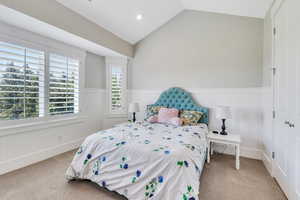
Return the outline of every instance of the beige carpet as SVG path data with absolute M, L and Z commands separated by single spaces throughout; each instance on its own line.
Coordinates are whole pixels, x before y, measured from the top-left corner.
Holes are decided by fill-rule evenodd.
M 107 191 L 99 187 L 95 184 L 85 181 L 75 181 L 67 183 L 64 177 L 65 170 L 72 159 L 73 152 L 69 152 L 31 166 L 0 176 L 0 199 L 3 200 L 89 200 L 125 200 L 126 198 L 122 197 L 115 193 Z M 275 182 L 268 174 L 261 161 L 241 158 L 241 170 L 238 171 L 234 169 L 235 162 L 233 157 L 222 155 L 214 155 L 211 164 L 206 165 L 201 179 L 200 196 L 200 200 L 285 200 L 285 197 Z

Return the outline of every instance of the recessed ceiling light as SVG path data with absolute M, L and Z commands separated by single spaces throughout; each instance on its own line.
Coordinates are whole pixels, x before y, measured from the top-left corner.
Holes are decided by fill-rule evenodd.
M 143 15 L 142 14 L 138 14 L 136 17 L 137 20 L 140 21 L 143 19 Z

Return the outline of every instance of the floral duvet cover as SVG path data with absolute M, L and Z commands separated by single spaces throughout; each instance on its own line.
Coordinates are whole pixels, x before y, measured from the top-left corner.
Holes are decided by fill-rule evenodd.
M 119 125 L 111 129 L 99 132 L 87 137 L 78 150 L 66 174 L 67 179 L 88 179 L 111 191 L 115 191 L 131 200 L 197 200 L 199 191 L 200 177 L 205 159 L 207 126 L 204 123 L 197 126 L 188 126 L 176 127 L 171 125 L 159 124 L 151 124 L 147 122 L 139 122 L 135 123 L 128 123 Z

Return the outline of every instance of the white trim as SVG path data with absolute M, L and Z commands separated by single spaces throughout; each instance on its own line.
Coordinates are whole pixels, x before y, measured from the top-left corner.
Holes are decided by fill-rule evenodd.
M 276 38 L 276 34 L 274 34 L 274 27 L 276 30 L 276 23 L 275 18 L 277 13 L 285 0 L 274 0 L 273 4 L 271 6 L 271 11 L 270 11 L 272 27 L 271 33 L 272 43 L 272 53 L 271 57 L 272 61 L 272 65 L 271 69 L 275 69 L 276 69 L 275 56 L 275 51 L 276 47 L 275 44 Z M 273 159 L 269 157 L 267 153 L 263 151 L 262 154 L 262 160 L 266 168 L 272 177 L 273 175 L 274 177 L 275 163 Z M 276 111 L 275 104 L 275 92 L 276 88 L 275 81 L 275 77 L 272 70 L 271 73 L 272 73 L 271 80 L 272 103 L 272 111 Z M 272 132 L 271 145 L 271 151 L 275 151 L 274 142 L 274 137 L 275 121 L 276 120 L 272 119 L 272 127 L 271 134 Z
M 127 84 L 127 76 L 128 60 L 127 58 L 117 57 L 105 57 L 106 71 L 107 92 L 107 104 L 108 106 L 106 112 L 106 117 L 111 118 L 120 118 L 127 117 L 127 103 L 128 103 L 127 99 L 128 95 Z M 123 75 L 122 84 L 122 90 L 121 97 L 122 103 L 121 101 L 122 106 L 122 110 L 120 111 L 112 111 L 111 96 L 111 81 L 112 67 L 115 67 L 113 66 L 121 67 Z
M 106 89 L 92 88 L 86 88 L 85 87 L 84 92 L 89 93 L 102 93 L 102 94 L 106 93 Z
M 72 57 L 80 58 L 85 57 L 85 52 L 84 50 L 79 48 L 79 47 L 72 46 L 56 40 L 43 36 L 37 34 L 8 24 L 4 23 L 0 20 L 0 35 L 3 37 L 19 43 L 24 46 L 27 46 L 33 48 L 39 48 L 39 50 L 44 50 L 49 49 L 56 52 L 65 53 L 69 56 Z M 29 46 L 29 45 L 33 45 L 34 46 Z
M 264 152 L 262 152 L 262 160 L 267 170 L 271 176 L 273 176 L 273 172 L 272 170 L 273 166 L 272 162 L 273 163 L 272 159 Z
M 49 38 L 44 37 L 34 33 L 12 26 L 7 24 L 0 21 L 0 40 L 22 46 L 39 50 L 45 52 L 45 69 L 44 98 L 45 108 L 44 116 L 32 119 L 12 120 L 0 120 L 0 125 L 3 129 L 7 129 L 7 127 L 16 127 L 23 123 L 25 127 L 27 125 L 25 124 L 35 122 L 32 124 L 50 122 L 58 120 L 68 120 L 72 116 L 78 116 L 81 112 L 82 104 L 83 100 L 82 91 L 84 89 L 85 77 L 85 64 L 86 52 L 79 48 L 65 44 Z M 50 53 L 54 53 L 61 54 L 65 56 L 77 59 L 80 63 L 79 68 L 79 112 L 71 115 L 55 116 L 49 116 L 48 113 L 48 90 L 49 92 L 47 72 L 49 72 L 49 59 L 48 57 Z M 1 132 L 0 137 L 6 134 Z
M 272 28 L 270 37 L 272 38 L 272 45 L 271 43 L 272 49 L 272 53 L 271 57 L 272 61 L 270 69 L 276 69 L 275 60 L 275 40 L 276 35 L 274 35 L 274 28 L 276 28 L 276 24 L 275 19 L 277 13 L 285 0 L 274 0 L 271 6 L 270 7 L 270 14 L 272 26 Z M 266 168 L 272 177 L 274 174 L 274 163 L 273 159 L 269 157 L 268 153 L 264 151 L 262 151 L 262 160 Z M 271 89 L 270 91 L 265 89 L 264 87 L 262 91 L 264 95 L 265 94 L 269 92 L 271 92 L 272 98 L 272 110 L 268 110 L 271 112 L 276 110 L 275 107 L 275 78 L 273 74 L 273 70 L 270 70 L 270 73 L 272 73 L 271 80 Z M 274 119 L 272 119 L 272 123 L 271 132 L 272 133 L 271 137 L 271 151 L 274 151 L 274 128 L 275 124 L 274 123 Z
M 203 94 L 201 95 L 210 94 L 235 94 L 239 95 L 243 94 L 247 95 L 252 94 L 256 94 L 260 95 L 263 92 L 261 87 L 257 87 L 253 88 L 182 88 L 192 94 Z M 168 89 L 169 88 L 163 88 L 159 89 L 151 90 L 152 89 L 147 90 L 133 89 L 128 89 L 128 93 L 136 93 L 155 94 L 159 94 Z
M 270 11 L 271 15 L 272 20 L 275 16 L 275 15 L 281 6 L 282 4 L 285 0 L 275 0 L 272 5 L 271 8 L 271 13 Z
M 112 113 L 108 113 L 104 116 L 109 119 L 122 118 L 128 118 L 128 114 L 120 114 Z
M 9 126 L 3 127 L 0 128 L 0 137 L 28 132 L 30 131 L 34 131 L 43 129 L 69 125 L 75 124 L 82 123 L 87 119 L 87 117 L 81 116 L 82 117 L 76 116 L 78 117 L 64 118 L 60 118 L 51 120 L 47 120 L 38 122 L 24 123 L 16 125 Z
M 68 151 L 78 148 L 82 142 L 83 142 L 84 138 L 81 138 L 74 141 L 66 143 L 53 147 L 41 150 L 41 151 L 36 152 L 21 156 L 17 158 L 10 160 L 2 162 L 0 162 L 0 175 L 4 174 L 11 171 L 22 168 L 31 164 L 33 164 L 44 160 L 55 156 Z

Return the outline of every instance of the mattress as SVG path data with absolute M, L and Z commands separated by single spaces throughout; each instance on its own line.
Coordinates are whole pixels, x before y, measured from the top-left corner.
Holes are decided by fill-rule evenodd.
M 139 122 L 135 123 L 127 123 L 119 125 L 111 129 L 98 132 L 86 138 L 76 153 L 66 173 L 67 180 L 80 179 L 86 179 L 96 183 L 101 186 L 107 188 L 108 190 L 115 191 L 131 200 L 155 199 L 156 200 L 197 200 L 199 191 L 200 177 L 206 156 L 206 135 L 208 131 L 206 124 L 200 124 L 196 126 L 187 126 L 177 127 L 172 125 L 160 124 L 153 124 L 146 122 Z

